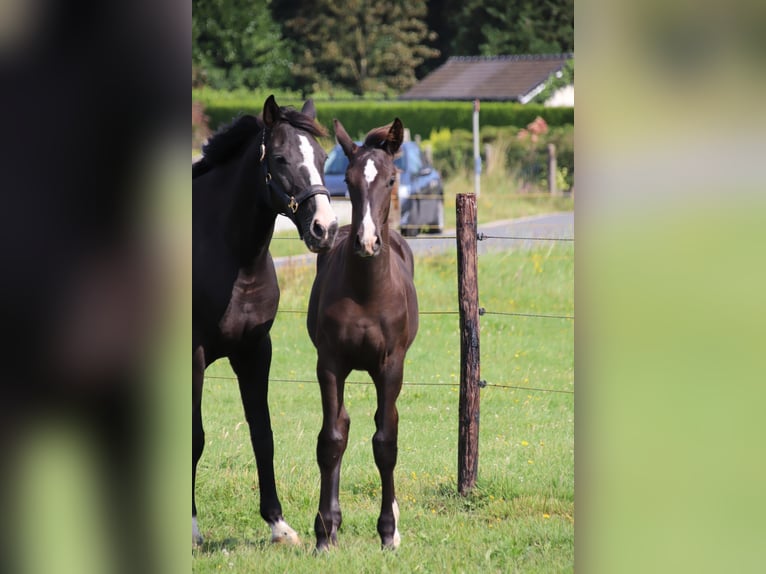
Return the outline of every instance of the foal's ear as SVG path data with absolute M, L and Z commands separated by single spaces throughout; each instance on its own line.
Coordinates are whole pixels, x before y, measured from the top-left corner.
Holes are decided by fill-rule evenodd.
M 396 154 L 400 147 L 403 140 L 404 132 L 403 124 L 397 116 L 391 125 L 385 141 L 382 147 L 392 156 Z
M 316 111 L 315 106 L 312 99 L 308 99 L 304 104 L 302 110 L 302 114 L 309 116 L 312 120 L 316 120 Z
M 281 114 L 280 109 L 273 94 L 267 98 L 264 104 L 262 117 L 266 127 L 272 127 L 274 123 L 278 120 Z
M 346 156 L 349 158 L 356 152 L 357 146 L 348 134 L 342 124 L 338 119 L 334 119 L 334 127 L 337 141 L 341 146 Z

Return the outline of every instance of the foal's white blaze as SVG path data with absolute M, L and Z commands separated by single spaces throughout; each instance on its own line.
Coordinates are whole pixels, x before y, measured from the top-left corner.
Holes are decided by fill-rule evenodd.
M 369 202 L 365 202 L 365 210 L 361 226 L 362 237 L 361 242 L 365 251 L 368 255 L 372 255 L 374 251 L 374 247 L 376 239 L 376 228 L 371 216 Z M 377 169 L 372 158 L 368 158 L 365 166 L 364 173 L 365 179 L 368 183 L 368 185 L 374 181 L 378 173 Z
M 401 539 L 400 534 L 398 530 L 399 513 L 399 509 L 398 504 L 396 500 L 393 501 L 392 507 L 395 520 L 395 529 L 393 537 L 393 547 L 397 549 L 400 545 Z
M 361 243 L 366 253 L 372 255 L 374 251 L 374 247 L 376 240 L 376 227 L 372 219 L 370 212 L 370 206 L 369 202 L 365 202 L 365 211 L 361 226 L 361 230 L 362 234 Z
M 272 532 L 271 543 L 283 543 L 296 545 L 300 543 L 300 540 L 296 532 L 283 520 L 279 520 L 278 522 L 270 525 Z
M 368 184 L 373 182 L 376 177 L 378 172 L 373 160 L 369 157 L 365 166 L 364 173 L 365 178 Z
M 303 166 L 307 168 L 311 185 L 324 185 L 322 178 L 315 164 L 315 158 L 314 151 L 308 138 L 304 135 L 299 135 L 299 149 L 303 157 L 303 161 L 299 166 Z M 320 223 L 327 230 L 333 223 L 337 223 L 337 217 L 331 206 L 329 198 L 323 194 L 319 194 L 314 196 L 316 208 L 314 219 Z

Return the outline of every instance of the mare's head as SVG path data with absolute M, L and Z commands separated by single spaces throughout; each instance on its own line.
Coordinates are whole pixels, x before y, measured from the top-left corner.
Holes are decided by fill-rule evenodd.
M 367 135 L 362 146 L 357 146 L 337 119 L 333 120 L 337 139 L 349 161 L 349 165 L 346 174 L 346 181 L 352 205 L 352 221 L 350 234 L 355 253 L 363 257 L 375 256 L 380 252 L 384 238 L 384 228 L 387 234 L 388 219 L 391 197 L 397 183 L 397 172 L 394 163 L 394 157 L 401 145 L 403 138 L 403 124 L 397 117 L 392 124 L 371 130 Z
M 272 95 L 265 101 L 262 116 L 264 127 L 261 139 L 261 162 L 263 173 L 269 188 L 269 201 L 274 210 L 285 215 L 293 221 L 306 245 L 313 252 L 325 251 L 333 246 L 338 227 L 337 217 L 331 206 L 329 193 L 324 183 L 324 166 L 326 154 L 315 138 L 327 135 L 325 129 L 315 121 L 316 113 L 313 102 L 308 99 L 300 112 L 289 108 L 280 108 Z

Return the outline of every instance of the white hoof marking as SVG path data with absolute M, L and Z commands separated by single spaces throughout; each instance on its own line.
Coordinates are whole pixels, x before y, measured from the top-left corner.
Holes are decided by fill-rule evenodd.
M 272 531 L 271 542 L 279 544 L 289 544 L 296 545 L 300 543 L 300 540 L 297 534 L 283 519 L 270 525 Z
M 192 540 L 193 546 L 198 546 L 203 543 L 203 539 L 199 530 L 198 525 L 197 518 L 192 516 Z
M 398 529 L 398 523 L 400 514 L 398 504 L 395 499 L 392 505 L 395 522 L 395 531 L 393 537 L 393 547 L 394 549 L 398 548 L 401 542 L 401 538 Z

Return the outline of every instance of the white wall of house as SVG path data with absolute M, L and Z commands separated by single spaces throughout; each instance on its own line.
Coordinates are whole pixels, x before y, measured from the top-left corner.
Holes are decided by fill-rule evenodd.
M 545 101 L 544 106 L 549 107 L 574 107 L 574 85 L 570 84 L 559 89 L 551 95 L 549 99 Z

